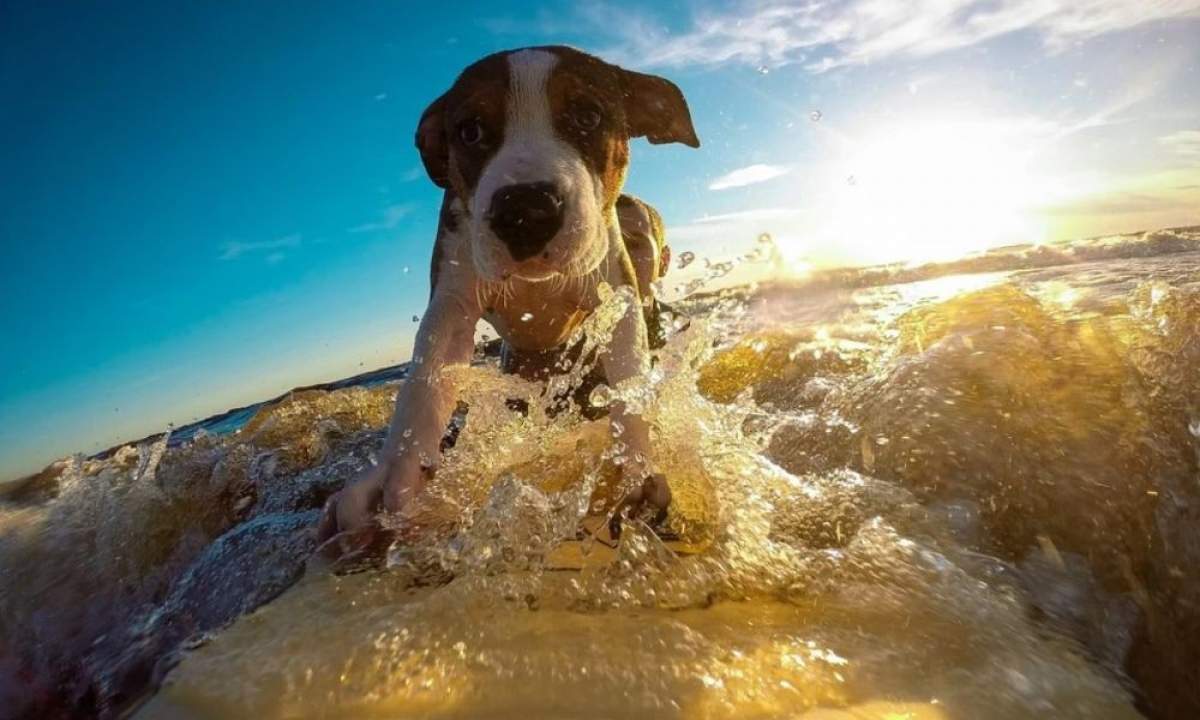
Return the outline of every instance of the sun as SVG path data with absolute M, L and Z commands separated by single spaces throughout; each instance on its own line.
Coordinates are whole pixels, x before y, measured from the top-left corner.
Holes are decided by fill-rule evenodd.
M 830 194 L 817 229 L 821 246 L 835 248 L 846 260 L 855 264 L 903 261 L 915 263 L 950 259 L 988 248 L 1019 243 L 1040 243 L 1046 239 L 1047 223 L 1037 209 L 1046 192 L 1029 166 L 1033 149 L 1029 139 L 1008 126 L 984 121 L 935 121 L 883 127 L 864 135 L 861 140 L 846 142 L 843 154 L 830 164 Z

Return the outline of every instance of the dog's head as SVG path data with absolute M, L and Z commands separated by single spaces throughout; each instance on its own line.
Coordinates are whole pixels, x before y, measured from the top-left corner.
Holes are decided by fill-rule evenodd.
M 466 68 L 451 88 L 423 112 L 415 139 L 428 175 L 438 186 L 452 190 L 461 201 L 477 270 L 488 281 L 516 277 L 539 281 L 556 275 L 577 276 L 591 272 L 607 254 L 607 228 L 621 190 L 629 157 L 628 139 L 645 136 L 651 143 L 677 142 L 699 147 L 685 99 L 676 85 L 660 77 L 629 71 L 568 47 L 552 46 L 502 52 L 487 57 Z

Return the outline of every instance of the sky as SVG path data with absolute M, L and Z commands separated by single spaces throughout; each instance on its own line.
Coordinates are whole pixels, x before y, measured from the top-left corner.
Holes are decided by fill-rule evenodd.
M 791 268 L 939 259 L 994 246 L 1200 223 L 1200 0 L 846 0 L 838 2 L 407 3 L 9 2 L 0 10 L 0 482 L 75 452 L 89 452 L 312 383 L 404 361 L 428 293 L 428 267 L 440 196 L 423 172 L 411 140 L 419 113 L 472 61 L 497 50 L 540 44 L 571 44 L 630 68 L 665 75 L 684 89 L 703 145 L 699 150 L 635 142 L 627 188 L 661 209 L 675 251 L 720 258 L 771 232 Z

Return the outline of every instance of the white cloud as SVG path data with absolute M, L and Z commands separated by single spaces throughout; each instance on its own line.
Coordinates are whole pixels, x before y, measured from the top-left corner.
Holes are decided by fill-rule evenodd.
M 347 230 L 352 233 L 359 233 L 395 229 L 406 216 L 410 214 L 413 208 L 413 204 L 403 203 L 389 206 L 384 209 L 379 220 L 352 227 Z
M 413 182 L 425 176 L 423 166 L 417 165 L 411 168 L 400 176 L 400 180 L 403 182 Z
M 231 260 L 236 259 L 244 255 L 264 252 L 268 253 L 267 258 L 269 262 L 277 262 L 285 256 L 283 249 L 296 247 L 301 244 L 302 238 L 300 234 L 291 234 L 274 240 L 251 242 L 230 241 L 223 245 L 222 253 L 218 258 L 222 260 Z
M 670 244 L 694 250 L 701 255 L 715 252 L 741 242 L 752 246 L 761 233 L 766 232 L 776 235 L 789 233 L 806 224 L 812 211 L 806 208 L 764 207 L 729 213 L 702 216 L 684 224 L 667 226 L 667 234 Z
M 713 180 L 709 186 L 709 190 L 721 190 L 760 183 L 780 177 L 791 172 L 791 167 L 781 165 L 756 164 L 736 169 Z
M 775 207 L 767 207 L 727 213 L 705 215 L 693 220 L 693 224 L 720 224 L 732 222 L 746 222 L 772 220 L 791 217 L 797 214 L 797 210 L 793 208 Z
M 1187 160 L 1194 161 L 1200 161 L 1200 130 L 1186 130 L 1173 133 L 1159 138 L 1160 143 L 1173 153 Z
M 603 54 L 640 66 L 712 66 L 737 62 L 754 67 L 801 64 L 810 72 L 823 72 L 837 67 L 895 57 L 922 57 L 972 45 L 1013 32 L 1025 30 L 1037 33 L 1051 49 L 1151 22 L 1173 18 L 1200 17 L 1200 0 L 915 0 L 911 2 L 884 2 L 880 0 L 848 0 L 830 3 L 812 0 L 805 2 L 743 2 L 734 7 L 699 12 L 683 33 L 671 33 L 646 18 L 626 17 L 606 25 L 621 32 L 621 44 Z

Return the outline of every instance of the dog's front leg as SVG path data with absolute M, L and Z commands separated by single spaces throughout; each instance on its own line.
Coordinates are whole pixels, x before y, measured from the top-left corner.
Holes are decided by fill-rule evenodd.
M 449 365 L 469 362 L 472 356 L 474 328 L 480 315 L 472 288 L 461 282 L 443 282 L 437 285 L 416 337 L 410 374 L 398 392 L 393 415 L 380 463 L 362 474 L 328 501 L 318 532 L 321 541 L 344 534 L 347 538 L 341 551 L 361 551 L 372 543 L 378 527 L 374 517 L 381 507 L 392 512 L 399 511 L 420 492 L 440 461 L 440 441 L 456 402 L 456 392 L 442 371 Z
M 622 474 L 634 481 L 634 486 L 618 508 L 613 526 L 614 534 L 619 533 L 619 516 L 627 507 L 635 511 L 646 505 L 653 507 L 661 517 L 671 500 L 671 493 L 665 477 L 654 472 L 653 451 L 651 445 L 649 424 L 641 413 L 631 411 L 626 402 L 618 397 L 610 406 L 610 419 L 616 439 L 624 445 L 625 449 L 622 459 Z M 599 358 L 609 384 L 615 386 L 629 379 L 646 375 L 651 369 L 646 324 L 636 294 L 615 326 L 609 345 L 603 349 Z M 637 287 L 628 258 L 622 246 L 618 255 L 618 266 L 610 275 L 609 282 L 614 285 L 629 285 Z
M 383 489 L 383 505 L 388 511 L 397 512 L 423 489 L 425 481 L 433 474 L 440 463 L 440 443 L 457 400 L 457 390 L 443 372 L 447 365 L 469 363 L 472 357 L 474 330 L 480 315 L 472 294 L 450 291 L 440 293 L 436 291 L 422 320 L 415 340 L 411 373 L 399 390 L 383 456 L 389 467 Z

